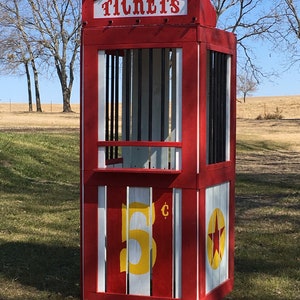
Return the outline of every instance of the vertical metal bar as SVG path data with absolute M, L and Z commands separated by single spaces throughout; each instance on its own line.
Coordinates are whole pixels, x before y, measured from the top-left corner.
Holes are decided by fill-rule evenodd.
M 165 137 L 165 126 L 164 122 L 165 112 L 165 77 L 166 73 L 165 66 L 165 48 L 162 48 L 161 51 L 161 141 L 164 141 Z
M 114 87 L 115 81 L 114 83 L 115 71 L 115 59 L 113 55 L 110 55 L 111 61 L 111 69 L 110 88 L 111 93 L 110 104 L 110 113 L 111 111 L 110 120 L 110 140 L 113 141 L 114 137 L 114 100 L 115 96 L 114 91 L 115 93 Z M 110 147 L 110 159 L 113 159 L 113 147 L 114 146 Z
M 125 133 L 126 139 L 124 140 L 129 141 L 130 139 L 130 95 L 131 71 L 131 50 L 126 50 L 126 62 L 125 64 L 126 68 L 125 72 L 126 76 L 125 83 L 126 94 L 125 105 Z
M 214 55 L 213 51 L 210 51 L 210 90 L 209 109 L 209 131 L 210 137 L 209 135 L 210 153 L 210 159 L 209 163 L 213 163 L 214 159 L 214 147 L 213 138 L 214 126 L 213 128 L 214 120 L 213 116 L 214 104 L 214 97 L 215 99 L 214 92 L 214 79 L 215 75 L 214 66 Z
M 215 125 L 215 130 L 216 134 L 214 138 L 215 148 L 215 158 L 214 163 L 215 163 L 219 162 L 220 156 L 220 147 L 219 147 L 221 135 L 221 106 L 220 108 L 222 92 L 221 91 L 221 76 L 222 72 L 221 67 L 221 55 L 219 52 L 215 52 L 216 58 L 216 81 L 215 88 L 217 92 L 216 99 L 216 108 L 215 112 L 216 116 Z
M 138 97 L 137 106 L 138 104 L 137 111 L 138 114 L 137 119 L 137 140 L 140 141 L 141 141 L 141 137 L 142 135 L 141 131 L 142 127 L 142 119 L 141 121 L 142 115 L 142 49 L 138 49 L 138 91 Z
M 220 151 L 220 161 L 224 161 L 225 159 L 225 126 L 226 122 L 225 121 L 226 115 L 223 114 L 226 113 L 225 107 L 226 99 L 226 70 L 225 59 L 225 55 L 226 54 L 222 53 L 221 58 L 222 59 L 221 64 L 222 68 L 221 73 L 221 80 L 220 84 L 221 88 L 220 107 L 221 119 L 221 129 L 220 127 L 221 134 Z
M 172 50 L 171 59 L 171 83 L 170 83 L 172 87 L 171 90 L 171 130 L 171 141 L 178 141 L 177 139 L 178 131 L 178 127 L 177 129 L 178 124 L 176 124 L 177 120 L 177 114 L 180 108 L 176 106 L 179 104 L 177 102 L 178 98 L 177 91 L 178 87 L 177 76 L 177 49 L 173 48 Z
M 218 153 L 217 162 L 223 161 L 222 160 L 222 150 L 223 134 L 222 136 L 223 127 L 222 129 L 223 123 L 223 113 L 222 109 L 223 95 L 223 57 L 222 53 L 218 53 L 219 55 L 219 63 L 218 86 L 219 90 L 218 105 L 218 134 L 217 145 Z
M 106 54 L 106 88 L 105 86 L 106 92 L 106 106 L 105 104 L 106 109 L 106 113 L 105 128 L 105 140 L 108 141 L 109 141 L 109 103 L 109 95 L 110 97 L 109 88 L 109 70 L 110 72 L 109 56 L 110 55 Z M 110 148 L 106 147 L 106 154 L 105 156 L 107 160 L 109 156 L 109 149 Z
M 152 125 L 153 103 L 153 49 L 149 49 L 149 103 L 148 120 L 149 124 L 148 125 L 148 140 L 151 141 L 152 141 Z
M 209 138 L 209 164 L 213 163 L 214 159 L 214 116 L 213 111 L 214 113 L 215 90 L 214 88 L 215 82 L 215 66 L 214 68 L 215 60 L 214 52 L 209 50 L 209 84 L 209 100 L 208 106 L 209 114 L 208 112 Z
M 114 132 L 115 138 L 114 136 L 115 141 L 118 141 L 120 139 L 118 138 L 119 132 L 119 109 L 119 52 L 117 49 L 116 54 L 115 75 L 115 125 Z M 116 145 L 115 148 L 114 158 L 118 158 L 118 148 Z
M 227 79 L 228 71 L 227 58 L 227 54 L 223 54 L 223 62 L 224 66 L 223 79 L 223 116 L 224 120 L 223 125 L 223 133 L 224 137 L 223 138 L 224 142 L 223 153 L 223 161 L 225 161 L 227 160 L 226 156 L 227 142 L 227 105 L 228 107 L 227 100 L 227 87 L 228 77 Z
M 227 81 L 226 77 L 227 73 L 226 66 L 227 68 L 226 58 L 226 54 L 223 53 L 222 56 L 222 81 L 220 85 L 222 86 L 221 108 L 222 119 L 221 130 L 222 134 L 221 145 L 220 144 L 221 150 L 221 161 L 225 161 L 226 143 L 226 85 Z

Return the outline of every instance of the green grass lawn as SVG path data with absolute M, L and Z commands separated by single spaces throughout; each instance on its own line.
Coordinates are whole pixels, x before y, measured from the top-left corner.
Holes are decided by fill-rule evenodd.
M 80 292 L 79 281 L 80 248 L 79 233 L 79 135 L 78 131 L 62 132 L 39 131 L 25 132 L 0 132 L 0 296 L 0 300 L 47 299 L 79 299 Z M 260 172 L 259 164 L 256 172 L 237 172 L 235 274 L 235 289 L 226 299 L 300 299 L 300 263 L 299 244 L 300 214 L 299 175 L 291 173 Z M 271 143 L 238 141 L 238 152 L 241 157 L 246 156 L 254 159 L 259 155 L 266 159 L 277 151 L 287 150 L 287 146 Z
M 0 299 L 79 299 L 80 288 L 79 283 L 80 246 L 79 237 L 79 141 L 78 132 L 57 133 L 59 132 L 18 132 L 8 133 L 0 132 L 0 189 L 1 193 L 0 208 Z

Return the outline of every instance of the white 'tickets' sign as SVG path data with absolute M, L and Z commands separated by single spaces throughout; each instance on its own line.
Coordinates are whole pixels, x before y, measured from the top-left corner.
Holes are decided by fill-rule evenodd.
M 163 16 L 172 16 L 187 15 L 187 0 L 95 0 L 94 3 L 94 18 L 109 18 L 132 17 L 140 17 Z

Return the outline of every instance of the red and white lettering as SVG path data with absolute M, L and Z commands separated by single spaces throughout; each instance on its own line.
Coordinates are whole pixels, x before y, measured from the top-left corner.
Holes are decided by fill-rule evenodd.
M 147 0 L 147 5 L 148 3 L 147 10 L 147 14 L 155 14 L 157 10 L 156 7 L 154 0 Z
M 129 17 L 158 16 L 187 15 L 187 0 L 99 0 L 94 2 L 94 18 L 108 18 Z
M 134 8 L 133 14 L 136 15 L 144 15 L 145 11 L 144 10 L 144 5 L 143 0 L 133 0 Z

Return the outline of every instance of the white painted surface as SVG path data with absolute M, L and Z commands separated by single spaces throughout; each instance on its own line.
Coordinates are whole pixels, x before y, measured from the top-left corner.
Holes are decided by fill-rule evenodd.
M 231 56 L 228 55 L 227 58 L 227 73 L 226 92 L 226 160 L 229 161 L 230 159 L 230 130 L 231 126 L 230 121 L 230 115 L 231 107 L 230 103 L 231 97 Z
M 128 228 L 127 251 L 128 267 L 127 271 L 128 285 L 128 294 L 139 295 L 150 295 L 151 289 L 150 282 L 151 284 L 151 260 L 150 255 L 152 247 L 152 197 L 151 188 L 142 188 L 128 187 L 127 192 L 127 216 Z M 147 272 L 141 272 L 141 274 L 135 274 L 138 272 L 130 270 L 133 265 L 137 265 L 137 269 L 138 271 L 143 269 L 141 264 L 145 263 L 144 256 L 145 255 L 147 256 L 146 261 Z M 142 242 L 145 241 L 139 238 L 144 237 L 148 235 L 148 239 L 145 246 Z M 135 239 L 129 238 L 134 234 L 137 238 Z M 145 205 L 142 208 L 139 204 Z
M 104 141 L 105 139 L 105 122 L 106 118 L 105 113 L 106 112 L 105 105 L 106 90 L 105 85 L 105 76 L 106 64 L 105 51 L 100 50 L 102 51 L 98 51 L 98 140 L 100 141 Z M 98 168 L 104 168 L 105 166 L 105 147 L 98 147 Z
M 174 298 L 181 298 L 182 292 L 182 189 L 174 189 L 173 192 L 173 256 L 174 254 L 173 261 L 173 283 L 174 281 L 173 294 Z
M 105 292 L 106 288 L 106 238 L 107 204 L 107 194 L 105 186 L 99 186 L 98 189 L 98 265 L 97 288 L 97 292 Z
M 223 257 L 218 268 L 217 269 L 213 269 L 210 264 L 206 254 L 206 294 L 212 290 L 228 279 L 228 259 L 229 251 L 228 253 L 229 235 L 229 182 L 227 182 L 222 184 L 210 187 L 206 189 L 206 202 L 205 200 L 206 208 L 206 248 L 207 250 L 208 227 L 209 221 L 213 211 L 217 208 L 221 210 L 225 220 L 225 235 L 226 233 L 225 242 L 225 248 L 224 252 Z

